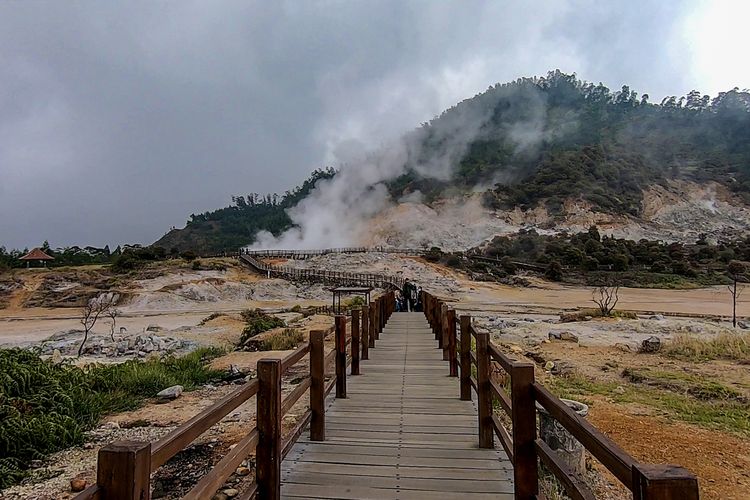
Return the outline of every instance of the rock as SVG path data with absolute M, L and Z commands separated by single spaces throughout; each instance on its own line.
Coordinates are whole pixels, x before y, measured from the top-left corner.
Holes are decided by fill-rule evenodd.
M 246 476 L 250 474 L 251 472 L 249 468 L 247 467 L 240 467 L 236 469 L 236 474 L 240 476 Z
M 575 342 L 577 343 L 579 340 L 578 336 L 577 336 L 571 332 L 567 331 L 565 331 L 560 333 L 560 339 L 564 341 Z
M 661 321 L 665 319 L 663 315 L 659 314 L 657 314 L 650 316 L 649 320 L 654 320 Z
M 180 385 L 176 385 L 165 389 L 159 392 L 156 396 L 159 400 L 164 401 L 170 401 L 178 398 L 183 392 L 184 388 Z
M 555 363 L 551 361 L 547 361 L 544 366 L 544 369 L 548 371 L 550 371 L 555 368 Z
M 639 351 L 643 353 L 654 353 L 659 351 L 661 347 L 661 341 L 658 337 L 652 336 L 642 341 Z
M 569 375 L 575 372 L 575 365 L 569 362 L 563 361 L 557 361 L 554 365 L 550 371 L 553 375 L 564 376 Z
M 613 346 L 617 349 L 623 352 L 631 352 L 631 349 L 629 345 L 622 343 L 617 343 Z
M 588 315 L 584 317 L 584 321 L 590 321 L 594 318 L 592 316 L 588 316 Z
M 59 349 L 54 349 L 51 356 L 50 360 L 53 365 L 58 365 L 62 363 L 63 362 L 63 358 L 61 353 Z
M 114 421 L 109 421 L 102 425 L 102 428 L 107 429 L 120 429 L 120 426 L 118 422 Z
M 737 326 L 742 329 L 750 329 L 750 322 L 741 320 L 740 320 L 738 321 L 737 322 Z
M 41 460 L 31 460 L 30 464 L 30 468 L 35 469 L 41 468 L 43 464 L 43 461 Z
M 624 387 L 622 386 L 617 386 L 614 390 L 615 393 L 618 394 L 625 394 L 626 391 Z
M 529 351 L 525 353 L 524 352 L 524 356 L 531 359 L 537 363 L 542 365 L 546 363 L 546 360 L 543 353 L 537 350 L 532 350 L 534 351 Z
M 225 494 L 222 492 L 218 492 L 220 493 L 216 493 L 212 498 L 212 500 L 227 500 L 229 497 Z
M 567 331 L 557 332 L 559 331 L 552 331 L 548 333 L 549 340 L 558 340 L 574 342 L 578 342 L 578 337 L 571 332 Z
M 158 332 L 162 330 L 162 329 L 163 328 L 158 325 L 155 324 L 151 324 L 147 326 L 146 331 L 149 332 Z
M 83 444 L 83 449 L 89 450 L 94 448 L 96 446 L 92 443 L 88 442 Z
M 231 376 L 232 375 L 239 375 L 242 373 L 238 366 L 234 364 L 231 364 L 228 370 Z
M 85 479 L 75 478 L 70 481 L 70 488 L 72 492 L 79 492 L 83 491 L 86 487 L 87 483 Z
M 229 489 L 222 490 L 222 493 L 228 497 L 228 498 L 232 498 L 238 495 L 239 491 L 238 490 L 233 488 L 229 488 Z
M 519 354 L 522 354 L 524 351 L 522 347 L 515 344 L 508 345 L 511 352 Z

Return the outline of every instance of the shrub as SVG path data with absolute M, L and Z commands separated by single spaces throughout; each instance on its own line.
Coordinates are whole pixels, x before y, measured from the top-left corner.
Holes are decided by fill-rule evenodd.
M 447 258 L 446 263 L 448 266 L 453 267 L 459 267 L 460 265 L 460 260 L 458 256 L 454 254 L 452 254 Z
M 192 270 L 201 270 L 201 261 L 199 260 L 194 260 L 192 263 L 192 267 L 191 265 Z
M 243 310 L 241 315 L 246 324 L 240 339 L 240 344 L 243 345 L 249 340 L 261 333 L 271 329 L 285 326 L 284 321 L 276 317 L 263 313 L 260 309 L 252 310 Z
M 296 348 L 298 344 L 302 342 L 305 338 L 303 333 L 295 329 L 286 328 L 281 332 L 262 340 L 259 347 L 263 351 L 272 350 L 277 351 L 290 350 Z
M 355 296 L 348 301 L 348 305 L 352 307 L 359 307 L 365 305 L 366 302 L 364 297 L 360 296 Z
M 194 260 L 198 257 L 196 255 L 193 251 L 187 250 L 189 251 L 182 252 L 180 255 L 183 259 L 189 262 Z
M 18 349 L 0 349 L 0 458 L 0 489 L 9 486 L 22 478 L 31 460 L 42 458 L 48 454 L 82 442 L 84 432 L 96 425 L 104 414 L 135 409 L 148 397 L 167 387 L 179 384 L 189 390 L 212 379 L 220 378 L 223 374 L 206 368 L 207 361 L 221 352 L 215 349 L 200 349 L 181 358 L 170 357 L 164 360 L 139 361 L 133 360 L 117 365 L 94 365 L 84 369 L 66 364 L 55 365 L 40 359 L 35 352 Z
M 550 262 L 545 271 L 545 277 L 553 281 L 561 281 L 563 276 L 562 268 L 561 264 L 557 261 Z

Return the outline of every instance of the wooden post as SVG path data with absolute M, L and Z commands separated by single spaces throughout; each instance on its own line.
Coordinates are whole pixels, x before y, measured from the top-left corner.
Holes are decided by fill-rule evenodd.
M 380 297 L 376 301 L 376 317 L 375 340 L 379 340 L 382 322 L 382 301 Z
M 111 500 L 150 500 L 151 444 L 146 442 L 128 441 L 119 441 L 107 445 L 99 450 L 97 469 L 97 484 L 101 491 L 100 498 Z
M 512 439 L 514 462 L 515 499 L 536 499 L 538 492 L 538 466 L 535 446 L 536 434 L 536 414 L 535 399 L 533 390 L 534 378 L 534 365 L 529 363 L 514 363 L 510 373 L 511 381 L 512 423 Z
M 310 424 L 310 439 L 313 441 L 325 441 L 325 365 L 324 342 L 325 332 L 320 330 L 310 331 L 310 374 L 311 378 L 310 395 L 310 406 L 312 414 Z
M 450 368 L 450 377 L 458 377 L 457 355 L 456 350 L 457 347 L 456 342 L 456 311 L 453 309 L 449 309 L 446 313 L 446 326 L 448 338 L 448 357 Z
M 471 317 L 463 314 L 460 318 L 461 323 L 460 330 L 461 334 L 460 343 L 460 399 L 466 401 L 471 401 L 471 384 L 470 380 L 471 374 L 471 360 L 470 356 L 471 344 Z
M 362 335 L 361 344 L 362 344 L 361 359 L 364 360 L 368 360 L 369 358 L 369 306 L 365 305 L 362 309 L 361 331 Z
M 336 354 L 335 358 L 336 384 L 336 398 L 346 398 L 346 324 L 346 317 L 340 315 L 335 317 L 335 332 Z
M 667 465 L 656 465 L 634 464 L 632 469 L 633 475 L 633 500 L 699 500 L 699 491 L 697 478 L 687 470 L 679 466 Z
M 447 317 L 448 305 L 444 303 L 441 307 L 440 312 L 440 333 L 442 342 L 441 346 L 443 350 L 443 361 L 449 361 L 450 357 L 449 352 L 448 330 Z
M 351 368 L 351 375 L 360 375 L 360 310 L 354 308 L 351 313 L 352 317 L 351 348 L 351 355 L 352 359 Z
M 256 477 L 259 498 L 266 500 L 280 500 L 281 477 L 281 359 L 263 359 L 257 362 L 257 374 L 260 384 L 257 396 L 257 413 L 256 417 L 259 439 L 256 449 Z
M 376 325 L 376 303 L 372 303 L 369 309 L 369 334 L 368 338 L 369 348 L 375 348 L 376 333 L 375 335 Z
M 494 434 L 492 416 L 492 395 L 490 383 L 490 362 L 488 348 L 488 333 L 479 331 L 476 335 L 477 378 L 478 408 L 479 440 L 479 448 L 494 448 Z

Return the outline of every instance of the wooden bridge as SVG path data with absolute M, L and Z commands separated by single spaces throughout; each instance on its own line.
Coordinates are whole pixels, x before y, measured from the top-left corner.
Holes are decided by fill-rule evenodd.
M 284 358 L 259 360 L 256 379 L 235 390 L 155 443 L 116 442 L 99 450 L 97 481 L 75 499 L 150 500 L 150 474 L 240 405 L 256 396 L 257 424 L 182 498 L 211 499 L 245 459 L 255 451 L 255 477 L 239 485 L 238 499 L 318 498 L 323 499 L 504 499 L 543 499 L 538 480 L 543 473 L 575 500 L 596 499 L 586 480 L 571 471 L 548 444 L 537 438 L 537 408 L 539 404 L 587 449 L 638 500 L 697 500 L 699 483 L 691 473 L 677 466 L 640 464 L 534 380 L 534 365 L 510 359 L 489 341 L 489 334 L 475 331 L 468 315 L 457 316 L 447 303 L 423 291 L 421 297 L 424 313 L 394 313 L 394 292 L 388 292 L 361 310 L 351 311 L 351 329 L 346 316 L 337 316 L 332 331 L 313 331 L 309 341 Z M 285 395 L 282 391 L 282 375 L 307 357 L 310 373 Z M 282 417 L 303 404 L 302 414 L 292 431 L 282 434 Z M 324 337 L 335 332 L 334 349 L 325 354 Z M 491 376 L 495 369 L 505 372 L 503 380 Z M 309 392 L 309 403 L 301 398 Z M 495 448 L 495 437 L 502 447 Z

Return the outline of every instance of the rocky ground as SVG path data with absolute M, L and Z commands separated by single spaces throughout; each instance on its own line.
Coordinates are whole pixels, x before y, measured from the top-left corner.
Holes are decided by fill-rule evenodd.
M 366 254 L 330 254 L 302 261 L 288 261 L 284 265 L 401 275 L 425 286 L 429 291 L 454 301 L 460 312 L 473 315 L 478 328 L 490 330 L 494 341 L 515 358 L 531 360 L 537 367 L 538 377 L 546 384 L 586 400 L 590 405 L 589 419 L 641 461 L 682 463 L 700 476 L 703 498 L 747 498 L 750 494 L 750 442 L 748 436 L 708 422 L 691 421 L 689 417 L 663 405 L 667 397 L 681 397 L 692 388 L 679 386 L 676 393 L 658 391 L 652 400 L 643 399 L 654 388 L 625 375 L 649 369 L 685 377 L 691 384 L 700 379 L 715 381 L 750 400 L 750 365 L 724 361 L 691 362 L 638 351 L 644 340 L 654 337 L 665 346 L 679 333 L 697 338 L 714 338 L 724 333 L 737 334 L 726 319 L 731 307 L 724 287 L 688 290 L 621 289 L 619 308 L 637 312 L 637 319 L 595 319 L 561 323 L 559 314 L 593 306 L 590 288 L 568 287 L 529 278 L 530 288 L 475 282 L 457 272 L 413 257 L 371 253 Z M 123 299 L 113 342 L 107 322 L 95 328 L 82 361 L 116 362 L 126 359 L 186 352 L 200 345 L 235 346 L 244 324 L 238 313 L 243 309 L 259 307 L 282 316 L 289 324 L 305 332 L 330 326 L 330 317 L 282 313 L 295 305 L 328 304 L 331 295 L 325 288 L 260 277 L 232 264 L 225 270 L 170 269 L 117 284 Z M 151 403 L 134 412 L 110 416 L 103 425 L 91 432 L 84 446 L 57 454 L 39 464 L 26 484 L 3 492 L 3 499 L 70 498 L 70 479 L 92 480 L 97 447 L 118 438 L 155 440 L 233 389 L 234 385 L 207 386 L 164 404 Z M 57 280 L 43 273 L 19 272 L 1 278 L 5 308 L 0 310 L 0 344 L 29 346 L 41 345 L 45 355 L 74 356 L 81 334 L 75 307 L 32 308 L 38 284 Z M 254 403 L 239 408 L 156 475 L 157 492 L 186 491 L 247 429 L 254 416 Z M 258 358 L 284 352 L 231 352 L 214 361 L 214 368 L 252 375 Z M 224 489 L 240 489 L 251 476 L 240 470 Z M 740 316 L 750 316 L 750 295 L 737 304 Z M 604 485 L 608 498 L 617 498 L 617 487 Z M 584 396 L 572 391 L 587 387 Z M 292 373 L 285 390 L 291 389 Z M 650 439 L 631 439 L 636 434 Z

